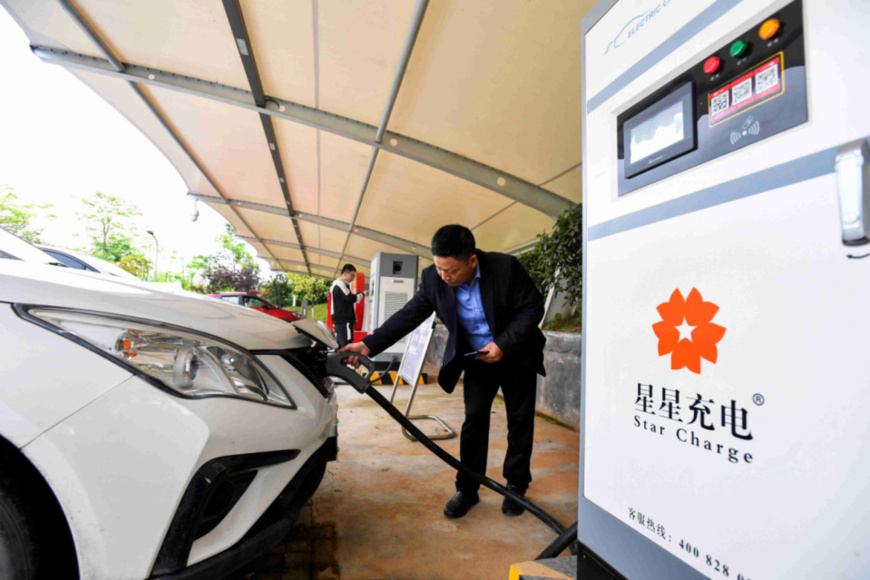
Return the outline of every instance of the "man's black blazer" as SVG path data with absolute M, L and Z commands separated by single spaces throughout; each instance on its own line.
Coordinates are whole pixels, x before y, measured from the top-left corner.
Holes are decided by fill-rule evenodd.
M 525 366 L 544 376 L 543 351 L 546 340 L 538 325 L 544 314 L 543 299 L 528 274 L 515 257 L 499 253 L 488 253 L 476 249 L 480 271 L 480 290 L 486 318 L 495 342 L 503 352 L 503 363 Z M 447 328 L 449 334 L 438 382 L 446 392 L 452 393 L 466 362 L 464 354 L 471 351 L 458 320 L 457 303 L 455 289 L 444 282 L 433 265 L 423 270 L 420 289 L 414 297 L 372 334 L 362 339 L 373 355 L 378 354 L 410 333 L 434 311 Z

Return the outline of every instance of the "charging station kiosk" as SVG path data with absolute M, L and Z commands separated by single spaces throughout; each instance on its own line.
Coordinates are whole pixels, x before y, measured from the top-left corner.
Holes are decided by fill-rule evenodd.
M 370 280 L 371 291 L 367 299 L 366 310 L 368 314 L 367 322 L 363 329 L 368 332 L 374 331 L 396 312 L 402 308 L 416 293 L 418 282 L 418 256 L 377 252 L 371 261 Z M 407 345 L 407 336 L 372 359 L 377 363 L 389 362 L 393 357 L 401 359 Z
M 597 578 L 595 571 L 608 567 L 627 578 L 714 578 L 740 580 L 779 578 L 870 578 L 870 424 L 865 413 L 870 407 L 870 245 L 867 234 L 870 223 L 870 104 L 870 2 L 862 0 L 600 0 L 582 24 L 584 248 L 582 415 L 578 538 L 587 552 L 579 558 L 578 578 Z

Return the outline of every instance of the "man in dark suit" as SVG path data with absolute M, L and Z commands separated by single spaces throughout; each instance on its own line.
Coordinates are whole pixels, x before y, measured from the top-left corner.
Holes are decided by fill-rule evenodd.
M 544 314 L 543 300 L 528 274 L 514 256 L 477 250 L 472 232 L 462 225 L 448 225 L 439 229 L 432 241 L 434 265 L 423 270 L 420 290 L 402 309 L 391 317 L 373 334 L 340 350 L 370 356 L 380 353 L 412 331 L 434 311 L 447 328 L 449 335 L 438 380 L 444 391 L 451 393 L 464 369 L 464 390 L 465 416 L 460 439 L 460 457 L 462 464 L 481 474 L 486 471 L 491 407 L 500 386 L 503 392 L 508 419 L 508 446 L 503 471 L 508 487 L 524 495 L 531 481 L 530 464 L 532 450 L 536 391 L 536 374 L 544 375 L 543 350 L 546 339 L 538 326 Z M 456 493 L 443 510 L 446 516 L 456 518 L 464 516 L 470 507 L 478 503 L 479 484 L 458 472 L 456 480 Z M 505 515 L 516 516 L 523 512 L 522 506 L 506 497 L 501 508 Z M 359 360 L 351 356 L 347 362 L 357 364 Z M 476 351 L 477 356 L 464 356 Z

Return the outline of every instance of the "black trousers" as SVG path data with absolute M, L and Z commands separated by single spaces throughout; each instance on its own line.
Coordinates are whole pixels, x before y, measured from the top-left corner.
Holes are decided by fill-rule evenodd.
M 333 320 L 334 331 L 340 348 L 345 346 L 353 342 L 353 323 L 349 321 L 341 321 Z
M 503 361 L 489 364 L 478 361 L 469 361 L 465 370 L 464 389 L 465 417 L 460 436 L 460 462 L 474 471 L 482 474 L 486 472 L 492 403 L 500 386 L 504 397 L 508 423 L 508 446 L 503 468 L 503 475 L 507 482 L 525 492 L 531 482 L 530 463 L 533 445 L 536 389 L 536 374 L 533 370 Z M 476 491 L 480 485 L 461 473 L 457 473 L 456 490 L 470 492 Z

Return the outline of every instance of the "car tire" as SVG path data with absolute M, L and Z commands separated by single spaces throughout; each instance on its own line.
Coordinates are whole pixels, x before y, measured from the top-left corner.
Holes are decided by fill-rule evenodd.
M 7 476 L 0 476 L 0 580 L 34 580 L 42 577 L 40 563 L 43 559 L 40 555 L 39 534 L 34 525 L 35 515 L 25 499 L 25 492 Z

